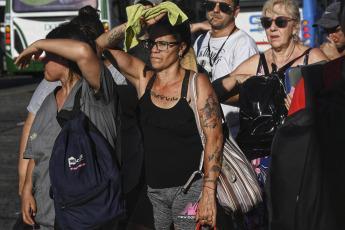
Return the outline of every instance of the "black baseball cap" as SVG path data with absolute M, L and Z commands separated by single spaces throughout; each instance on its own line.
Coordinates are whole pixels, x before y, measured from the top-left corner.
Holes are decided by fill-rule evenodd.
M 338 16 L 339 12 L 340 14 L 340 7 L 341 3 L 340 2 L 337 2 L 333 3 L 326 8 L 321 18 L 314 24 L 313 23 L 313 27 L 320 26 L 327 29 L 334 28 L 338 26 L 339 25 Z

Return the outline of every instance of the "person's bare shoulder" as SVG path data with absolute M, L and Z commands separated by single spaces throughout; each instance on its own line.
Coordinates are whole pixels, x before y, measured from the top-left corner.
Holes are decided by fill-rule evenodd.
M 328 58 L 322 50 L 318 48 L 313 48 L 312 50 L 311 48 L 309 55 L 309 59 L 308 63 L 310 64 L 318 62 L 325 60 L 328 62 L 329 60 Z

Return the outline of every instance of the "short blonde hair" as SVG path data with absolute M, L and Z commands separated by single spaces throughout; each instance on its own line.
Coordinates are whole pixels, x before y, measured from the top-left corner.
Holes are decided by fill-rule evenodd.
M 268 0 L 265 4 L 262 11 L 262 15 L 265 16 L 267 12 L 274 13 L 277 13 L 275 12 L 274 12 L 273 7 L 278 4 L 282 5 L 284 6 L 286 11 L 297 24 L 299 24 L 301 19 L 300 12 L 297 4 L 296 1 L 292 0 Z

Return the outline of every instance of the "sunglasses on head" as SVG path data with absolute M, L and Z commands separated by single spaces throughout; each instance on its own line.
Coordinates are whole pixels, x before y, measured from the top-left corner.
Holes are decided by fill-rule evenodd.
M 266 29 L 270 28 L 274 20 L 276 26 L 280 28 L 284 28 L 287 27 L 288 22 L 293 20 L 295 20 L 288 17 L 282 16 L 280 16 L 274 19 L 268 17 L 264 17 L 260 18 L 261 22 L 261 25 Z
M 338 33 L 341 29 L 341 27 L 339 26 L 332 28 L 324 28 L 324 30 L 327 34 Z
M 231 5 L 227 3 L 223 2 L 216 2 L 212 1 L 208 1 L 203 4 L 206 6 L 206 10 L 209 11 L 213 11 L 217 4 L 219 5 L 220 12 L 221 10 L 223 13 L 227 13 L 231 9 Z

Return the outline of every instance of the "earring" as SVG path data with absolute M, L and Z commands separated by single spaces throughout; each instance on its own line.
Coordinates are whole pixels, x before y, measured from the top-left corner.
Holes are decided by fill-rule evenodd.
M 182 59 L 182 55 L 179 55 L 179 59 L 181 60 Z

